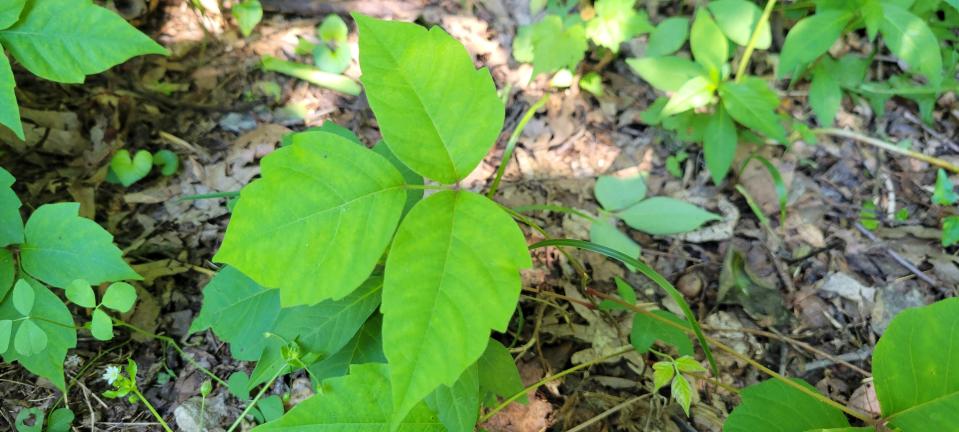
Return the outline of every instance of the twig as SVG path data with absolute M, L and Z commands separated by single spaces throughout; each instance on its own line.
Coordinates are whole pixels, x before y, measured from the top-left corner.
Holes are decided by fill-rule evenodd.
M 800 341 L 781 334 L 759 329 L 745 328 L 735 329 L 704 326 L 704 329 L 716 332 L 746 333 L 777 340 L 793 346 L 799 349 L 807 351 L 817 356 L 827 359 L 833 363 L 842 365 L 847 367 L 866 377 L 872 376 L 869 372 L 849 362 L 842 359 L 842 356 L 835 356 L 825 352 L 805 342 Z
M 887 142 L 855 132 L 843 129 L 829 128 L 812 129 L 812 132 L 816 134 L 836 136 L 851 139 L 875 146 L 884 150 L 914 158 L 948 170 L 955 173 L 959 173 L 959 167 L 945 160 L 910 150 L 902 148 Z
M 735 82 L 740 82 L 745 75 L 746 69 L 752 54 L 758 41 L 760 33 L 760 29 L 765 23 L 768 27 L 769 18 L 777 0 L 769 0 L 766 5 L 761 16 L 752 32 L 747 44 L 742 58 L 738 66 L 735 78 Z
M 892 249 L 886 245 L 870 231 L 863 226 L 859 222 L 855 222 L 855 226 L 865 237 L 874 242 L 882 244 L 888 255 L 905 268 L 919 278 L 938 290 L 942 290 L 934 280 L 919 269 L 914 265 Z
M 853 361 L 863 361 L 869 358 L 872 352 L 871 348 L 866 347 L 857 351 L 836 356 L 829 359 L 818 360 L 807 363 L 804 367 L 804 372 L 808 372 L 828 367 L 836 363 L 846 364 L 846 362 Z
M 568 432 L 578 432 L 584 430 L 599 421 L 613 414 L 634 403 L 649 397 L 653 394 L 645 394 L 643 395 L 637 396 L 627 400 L 591 418 L 567 431 Z
M 528 123 L 539 109 L 549 100 L 549 93 L 544 95 L 532 105 L 528 109 L 512 132 L 508 140 L 500 161 L 496 174 L 487 194 L 487 197 L 492 198 L 495 194 L 498 188 L 500 182 L 505 172 L 506 167 L 511 159 L 513 151 L 517 143 L 520 136 Z

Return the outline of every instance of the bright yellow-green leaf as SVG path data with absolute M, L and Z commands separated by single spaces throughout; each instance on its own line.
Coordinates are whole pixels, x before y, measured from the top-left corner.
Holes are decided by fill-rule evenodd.
M 102 299 L 102 305 L 106 307 L 121 313 L 126 313 L 132 308 L 137 298 L 136 289 L 130 284 L 123 282 L 115 282 L 108 287 Z
M 926 22 L 903 8 L 891 3 L 882 3 L 883 19 L 879 27 L 885 41 L 891 51 L 908 64 L 911 69 L 924 75 L 931 86 L 936 87 L 942 82 L 942 59 L 938 40 Z
M 671 96 L 666 104 L 663 108 L 661 115 L 665 117 L 681 113 L 693 109 L 702 107 L 707 105 L 712 101 L 716 86 L 711 80 L 703 76 L 696 76 L 685 83 Z
M 689 411 L 692 400 L 692 389 L 690 384 L 686 378 L 681 374 L 676 374 L 672 381 L 671 390 L 671 394 L 674 400 L 680 405 L 687 417 L 690 415 Z
M 747 45 L 762 15 L 762 10 L 753 2 L 746 0 L 715 0 L 708 3 L 707 8 L 715 18 L 716 22 L 726 36 L 735 43 L 743 46 Z M 772 38 L 768 22 L 764 22 L 759 29 L 759 35 L 756 40 L 755 49 L 765 50 L 770 47 Z
M 627 41 L 640 34 L 651 31 L 652 27 L 645 12 L 638 12 L 634 7 L 637 0 L 597 0 L 594 4 L 596 16 L 587 23 L 586 33 L 596 44 L 607 48 L 614 52 L 618 52 L 621 43 Z
M 675 368 L 672 363 L 666 361 L 662 361 L 653 364 L 654 392 L 656 392 L 661 388 L 669 385 L 675 375 Z
M 98 340 L 105 341 L 113 339 L 113 329 L 112 320 L 106 312 L 99 308 L 96 308 L 93 312 L 90 324 L 90 330 L 93 337 Z
M 758 78 L 749 77 L 739 82 L 725 82 L 719 86 L 719 94 L 724 107 L 733 119 L 737 122 L 755 131 L 766 135 L 780 142 L 786 142 L 786 133 L 774 110 L 778 106 L 779 100 L 775 92 L 771 90 L 766 82 Z
M 263 14 L 263 10 L 259 0 L 244 0 L 233 5 L 231 13 L 236 20 L 243 36 L 246 37 L 250 35 L 257 24 L 262 20 Z
M 780 56 L 780 60 L 777 72 L 779 78 L 791 76 L 795 73 L 795 69 L 801 65 L 809 63 L 827 51 L 840 36 L 842 32 L 853 16 L 848 12 L 841 10 L 825 10 L 798 21 L 787 34 Z
M 729 50 L 728 41 L 719 27 L 705 8 L 699 8 L 690 32 L 690 45 L 693 56 L 696 61 L 708 70 L 714 82 L 718 79 L 728 57 Z
M 5 0 L 0 6 L 0 30 L 5 29 L 9 27 L 19 20 L 20 15 L 26 3 L 26 0 Z
M 673 53 L 680 49 L 686 42 L 689 31 L 689 19 L 685 17 L 671 17 L 665 19 L 659 23 L 649 36 L 645 53 L 645 57 L 654 57 L 665 56 Z
M 78 279 L 71 282 L 66 288 L 65 294 L 69 301 L 79 306 L 86 308 L 92 308 L 96 306 L 96 300 L 94 291 L 89 282 L 82 279 Z
M 809 103 L 815 114 L 820 125 L 824 127 L 830 127 L 834 121 L 837 112 L 840 107 L 842 98 L 842 92 L 839 80 L 840 72 L 834 60 L 828 56 L 824 56 L 819 65 L 814 69 L 812 81 L 809 90 Z
M 696 77 L 705 76 L 706 72 L 701 65 L 684 58 L 673 56 L 655 57 L 633 58 L 625 60 L 632 70 L 656 89 L 666 92 L 676 92 L 686 83 Z
M 654 235 L 665 235 L 676 234 L 693 230 L 710 221 L 719 220 L 719 216 L 686 202 L 666 197 L 651 197 L 623 211 L 618 214 L 630 227 Z

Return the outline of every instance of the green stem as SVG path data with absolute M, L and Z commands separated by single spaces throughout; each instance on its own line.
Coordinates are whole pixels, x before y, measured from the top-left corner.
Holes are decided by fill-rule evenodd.
M 812 129 L 813 133 L 821 135 L 829 135 L 851 139 L 865 143 L 876 147 L 885 150 L 914 158 L 948 170 L 954 173 L 959 173 L 959 167 L 941 159 L 910 150 L 899 147 L 890 143 L 855 132 L 843 129 L 831 128 Z
M 526 125 L 533 116 L 549 99 L 549 94 L 547 93 L 538 100 L 528 109 L 514 129 L 508 140 L 505 148 L 495 177 L 486 196 L 492 199 L 496 192 L 502 177 L 504 175 L 506 167 L 511 159 L 512 154 L 520 136 Z
M 759 20 L 751 35 L 737 69 L 735 80 L 735 82 L 740 82 L 745 75 L 745 72 L 757 42 L 761 33 L 760 30 L 764 24 L 768 25 L 768 21 L 772 11 L 776 3 L 776 0 L 768 0 L 762 15 Z
M 425 184 L 421 185 L 413 184 L 404 184 L 403 187 L 404 189 L 413 190 L 451 190 L 454 188 L 450 185 L 443 185 Z
M 531 211 L 549 211 L 572 214 L 592 222 L 596 222 L 596 218 L 588 213 L 573 208 L 557 205 L 543 204 L 545 205 L 530 205 L 514 207 L 513 210 L 520 213 L 523 213 Z
M 498 412 L 504 409 L 510 404 L 523 396 L 545 384 L 570 374 L 603 362 L 611 358 L 617 357 L 628 353 L 635 350 L 631 347 L 626 349 L 589 361 L 557 373 L 546 377 L 527 387 L 511 396 L 498 405 L 485 415 L 480 418 L 479 423 L 483 423 L 489 420 Z
M 281 60 L 265 54 L 262 58 L 262 69 L 265 71 L 272 71 L 291 76 L 311 83 L 316 85 L 334 90 L 348 95 L 357 96 L 362 92 L 362 87 L 357 83 L 348 77 L 342 75 L 329 73 L 310 65 Z
M 178 199 L 179 202 L 197 200 L 208 199 L 225 198 L 229 198 L 236 197 L 240 195 L 240 191 L 230 191 L 226 192 L 219 192 L 203 194 L 190 195 L 182 197 Z
M 165 421 L 159 414 L 153 406 L 143 395 L 139 390 L 135 383 L 132 386 L 132 391 L 148 409 L 152 415 L 156 418 L 162 427 L 166 432 L 174 432 Z
M 159 335 L 149 332 L 136 326 L 119 319 L 114 318 L 114 322 L 119 326 L 128 328 L 136 332 L 151 338 L 165 343 L 170 346 L 184 359 L 193 366 L 221 385 L 228 386 L 228 383 L 217 376 L 211 371 L 198 364 L 195 360 L 181 349 L 174 339 L 167 336 Z
M 236 419 L 227 432 L 233 432 L 249 412 L 263 395 L 268 388 L 272 386 L 274 382 L 283 372 L 287 368 L 284 366 L 279 368 L 269 382 L 262 387 L 254 398 L 245 408 L 238 418 Z

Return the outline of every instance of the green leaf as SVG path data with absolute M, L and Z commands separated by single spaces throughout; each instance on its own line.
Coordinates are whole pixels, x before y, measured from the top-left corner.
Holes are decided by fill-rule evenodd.
M 481 357 L 477 362 L 480 389 L 484 390 L 498 397 L 506 398 L 520 392 L 524 389 L 517 367 L 508 349 L 495 339 L 491 339 Z M 525 395 L 520 401 L 526 401 Z
M 630 342 L 639 353 L 647 353 L 657 340 L 676 348 L 681 355 L 692 355 L 694 351 L 692 343 L 687 335 L 683 331 L 640 313 L 636 313 L 633 320 L 633 324 L 630 336 Z M 679 324 L 688 327 L 687 323 L 670 312 L 654 309 L 651 313 Z
M 716 0 L 711 2 L 706 6 L 715 18 L 716 22 L 726 36 L 738 45 L 746 46 L 752 36 L 753 31 L 759 23 L 763 12 L 755 3 L 745 0 Z M 768 22 L 764 22 L 759 31 L 759 35 L 754 46 L 757 50 L 765 50 L 770 47 L 772 38 Z
M 846 11 L 840 10 L 825 10 L 800 20 L 795 24 L 786 36 L 780 56 L 777 77 L 781 78 L 792 76 L 798 67 L 809 63 L 827 51 L 840 36 L 853 15 Z
M 118 312 L 123 313 L 130 311 L 137 299 L 136 289 L 130 284 L 123 282 L 115 282 L 108 287 L 102 299 L 102 305 Z
M 9 61 L 5 55 L 0 55 L 0 125 L 6 126 L 21 140 L 25 140 L 25 136 L 20 118 L 19 108 L 15 92 L 16 82 Z M 0 54 L 4 52 L 3 45 L 0 45 Z M 0 10 L 0 15 L 4 12 Z M 0 19 L 4 19 L 1 15 Z
M 442 385 L 435 390 L 427 397 L 426 402 L 431 409 L 436 412 L 440 420 L 449 432 L 473 432 L 477 421 L 480 407 L 479 392 L 479 379 L 476 364 L 465 370 L 458 380 L 451 386 Z
M 623 178 L 612 176 L 599 176 L 593 189 L 597 200 L 604 209 L 608 211 L 616 211 L 624 209 L 639 202 L 646 197 L 646 185 L 643 176 L 638 176 Z
M 315 47 L 312 53 L 314 59 L 314 63 L 320 70 L 331 73 L 340 74 L 348 68 L 352 61 L 352 54 L 349 47 L 344 45 L 335 48 L 331 48 L 324 44 Z
M 590 227 L 589 237 L 591 242 L 605 246 L 623 253 L 633 258 L 639 258 L 641 251 L 641 247 L 631 238 L 616 227 L 612 221 L 602 220 L 597 220 L 592 223 Z M 631 266 L 627 265 L 630 270 L 634 270 Z
M 658 392 L 659 389 L 668 385 L 669 385 L 675 375 L 675 368 L 672 363 L 663 361 L 664 362 L 657 362 L 653 364 L 654 392 Z
M 675 360 L 676 366 L 679 372 L 688 373 L 706 373 L 707 369 L 702 366 L 697 360 L 688 355 L 685 355 Z
M 876 345 L 873 355 L 873 374 L 876 393 L 884 417 L 891 425 L 904 431 L 944 431 L 955 429 L 955 414 L 959 409 L 959 364 L 959 341 L 956 337 L 956 331 L 959 327 L 959 298 L 949 298 L 925 307 L 907 309 L 896 315 Z
M 19 210 L 21 203 L 16 194 L 12 189 L 15 179 L 11 174 L 2 168 L 0 168 L 0 247 L 23 243 L 24 237 L 24 228 L 21 216 Z M 2 292 L 2 286 L 0 286 L 0 292 Z M 0 54 L 0 58 L 4 57 Z M 19 125 L 19 117 L 17 121 Z
M 692 400 L 692 389 L 690 384 L 686 378 L 681 374 L 676 374 L 672 381 L 671 392 L 672 397 L 682 408 L 688 418 L 690 414 L 689 411 Z
M 867 36 L 870 41 L 874 41 L 883 19 L 883 15 L 882 2 L 879 0 L 861 0 L 861 12 L 867 31 Z
M 914 15 L 907 10 L 890 3 L 882 3 L 883 19 L 879 28 L 890 51 L 907 63 L 911 69 L 924 75 L 932 87 L 939 86 L 942 81 L 943 75 L 942 71 L 943 65 L 938 39 L 934 35 L 925 21 Z
M 12 252 L 9 250 L 4 248 L 0 248 L 0 301 L 5 298 L 7 293 L 13 285 L 16 276 L 16 272 L 14 258 Z
M 696 76 L 685 83 L 672 95 L 662 110 L 661 115 L 665 117 L 708 105 L 712 100 L 716 85 L 707 78 L 703 76 Z
M 110 164 L 110 172 L 121 185 L 128 187 L 147 176 L 150 172 L 154 163 L 153 156 L 149 151 L 143 150 L 138 150 L 131 160 L 129 150 L 121 149 L 112 158 Z
M 0 320 L 0 354 L 3 354 L 8 349 L 10 340 L 12 335 L 12 329 L 13 321 L 8 319 Z
M 948 247 L 959 243 L 959 216 L 955 215 L 947 216 L 943 221 L 942 234 L 941 243 L 943 247 Z
M 384 350 L 390 364 L 395 423 L 402 419 L 413 406 L 440 385 L 452 385 L 464 371 L 482 355 L 489 340 L 490 329 L 504 332 L 516 306 L 521 285 L 519 270 L 532 266 L 524 236 L 515 223 L 498 205 L 478 194 L 462 191 L 442 191 L 422 200 L 412 209 L 398 229 L 386 264 L 382 311 L 384 315 Z
M 19 20 L 22 10 L 26 4 L 26 0 L 8 0 L 3 3 L 5 4 L 0 4 L 0 30 L 8 28 Z
M 588 72 L 580 78 L 579 83 L 580 88 L 587 91 L 597 97 L 603 97 L 605 93 L 601 75 L 596 72 Z
M 503 125 L 505 112 L 488 69 L 476 70 L 468 53 L 462 45 L 439 27 L 428 30 L 415 24 L 378 20 L 357 14 L 355 18 L 360 32 L 360 65 L 369 103 L 377 119 L 384 140 L 394 154 L 416 173 L 443 183 L 454 183 L 466 177 L 480 162 L 495 142 Z
M 694 230 L 707 222 L 722 219 L 717 215 L 686 202 L 666 197 L 652 197 L 617 214 L 632 228 L 654 235 L 665 235 L 676 234 Z
M 248 37 L 252 32 L 256 25 L 262 20 L 263 14 L 263 10 L 259 0 L 244 0 L 232 6 L 231 14 L 236 20 L 241 32 L 244 37 Z
M 608 48 L 614 53 L 618 52 L 621 43 L 629 40 L 640 34 L 650 32 L 653 28 L 645 12 L 636 12 L 634 7 L 637 0 L 598 0 L 593 4 L 596 16 L 587 23 L 585 30 L 587 35 L 598 45 Z
M 349 30 L 347 25 L 342 18 L 335 14 L 331 14 L 326 17 L 316 31 L 316 33 L 320 40 L 324 42 L 330 42 L 339 44 L 344 43 L 347 41 Z
M 309 132 L 294 135 L 292 145 L 280 149 L 265 157 L 261 164 L 262 177 L 243 188 L 220 249 L 214 257 L 215 261 L 230 264 L 264 287 L 279 288 L 282 306 L 318 303 L 323 300 L 343 298 L 367 279 L 392 237 L 406 199 L 402 176 L 385 158 L 342 137 L 327 132 Z
M 83 279 L 94 285 L 102 283 L 123 280 L 142 280 L 140 276 L 124 262 L 121 251 L 113 244 L 113 237 L 95 222 L 78 216 L 79 203 L 58 203 L 44 205 L 38 208 L 28 220 L 25 230 L 25 242 L 21 247 L 21 264 L 24 270 L 33 277 L 58 288 L 66 288 L 75 279 Z
M 723 432 L 753 432 L 757 431 L 772 432 L 804 432 L 809 430 L 850 427 L 849 422 L 841 411 L 822 402 L 776 379 L 772 379 L 747 387 L 740 392 L 742 402 L 730 415 L 723 426 Z M 801 380 L 792 380 L 811 390 L 816 391 L 813 387 Z
M 779 100 L 775 92 L 770 89 L 765 81 L 751 76 L 739 82 L 725 82 L 719 86 L 719 94 L 725 108 L 734 120 L 753 130 L 764 134 L 780 142 L 787 142 L 785 131 L 773 109 L 779 105 Z
M 713 80 L 717 81 L 728 57 L 729 50 L 728 41 L 722 31 L 704 7 L 696 10 L 696 16 L 690 32 L 690 47 L 695 60 L 706 68 Z
M 548 15 L 529 28 L 529 45 L 532 49 L 533 70 L 531 75 L 534 77 L 541 73 L 551 73 L 564 69 L 574 69 L 584 57 L 588 46 L 585 28 L 580 24 L 564 26 L 562 18 L 556 15 Z
M 67 408 L 58 408 L 52 412 L 47 421 L 47 432 L 68 432 L 72 423 L 75 419 L 75 415 L 71 409 Z
M 179 163 L 179 158 L 174 152 L 164 149 L 156 152 L 153 156 L 153 165 L 156 166 L 161 167 L 161 175 L 168 177 L 174 175 L 178 170 L 180 162 Z
M 382 349 L 382 316 L 376 312 L 356 333 L 352 339 L 341 349 L 335 354 L 308 366 L 311 378 L 320 382 L 328 378 L 346 375 L 351 364 L 374 363 L 386 363 L 386 359 Z
M 95 294 L 90 284 L 86 281 L 82 279 L 78 279 L 71 282 L 66 289 L 66 296 L 69 301 L 79 306 L 87 308 L 92 308 L 96 306 Z
M 622 301 L 631 305 L 635 305 L 637 301 L 635 289 L 624 280 L 617 276 L 614 279 L 618 293 Z M 598 306 L 600 310 L 629 310 L 627 307 L 617 302 L 611 300 L 605 299 Z M 633 272 L 632 266 L 628 265 Z
M 211 328 L 219 339 L 230 344 L 231 357 L 243 361 L 257 360 L 265 345 L 265 333 L 273 330 L 276 320 L 280 313 L 280 299 L 278 290 L 264 288 L 231 266 L 226 266 L 204 287 L 202 307 L 198 315 L 191 324 L 189 330 L 191 334 Z
M 842 98 L 842 92 L 838 77 L 841 73 L 836 66 L 835 61 L 826 55 L 813 71 L 813 76 L 809 91 L 809 103 L 816 115 L 818 121 L 821 126 L 826 127 L 831 126 L 840 107 Z
M 155 54 L 166 55 L 168 51 L 127 23 L 122 17 L 87 0 L 28 0 L 19 22 L 4 30 L 0 30 L 0 41 L 21 64 L 32 73 L 48 80 L 66 83 L 82 83 L 87 75 L 98 73 L 138 55 Z
M 685 43 L 687 39 L 689 30 L 689 20 L 685 17 L 670 17 L 660 22 L 654 31 L 650 34 L 645 52 L 645 58 L 651 58 L 668 55 L 673 53 L 680 49 Z
M 21 322 L 14 339 L 14 346 L 15 350 L 19 355 L 26 356 L 32 356 L 42 353 L 47 346 L 48 342 L 47 334 L 37 325 L 33 319 L 28 319 Z
M 949 178 L 947 172 L 940 168 L 937 172 L 937 177 L 935 185 L 934 192 L 932 199 L 933 203 L 944 206 L 949 206 L 959 202 L 959 196 L 955 193 L 953 184 Z
M 626 59 L 627 63 L 634 72 L 656 89 L 666 92 L 676 92 L 686 83 L 696 77 L 705 76 L 705 71 L 701 65 L 684 58 L 673 56 L 666 57 L 647 57 Z
M 15 420 L 15 425 L 18 432 L 41 432 L 44 419 L 44 412 L 37 408 L 32 407 L 21 409 L 18 413 Z M 27 423 L 31 418 L 33 419 L 32 424 L 28 425 Z
M 93 337 L 98 340 L 105 341 L 113 339 L 113 325 L 112 320 L 106 312 L 99 308 L 96 308 L 93 312 L 90 324 L 90 330 Z
M 734 159 L 738 142 L 736 127 L 726 109 L 721 104 L 709 117 L 703 137 L 703 146 L 706 165 L 715 184 L 720 185 L 728 173 Z
M 353 365 L 348 376 L 325 380 L 322 386 L 323 391 L 295 406 L 280 419 L 253 428 L 254 432 L 283 431 L 364 432 L 386 432 L 390 430 L 390 421 L 393 417 L 389 399 L 381 396 L 391 394 L 391 383 L 389 377 L 389 369 L 385 364 L 373 364 Z M 402 432 L 446 432 L 445 427 L 422 402 L 412 407 L 409 414 L 395 431 Z
M 424 185 L 424 178 L 414 172 L 395 156 L 387 145 L 382 141 L 380 141 L 371 149 L 375 152 L 386 158 L 402 175 L 406 184 L 411 185 Z M 407 198 L 404 207 L 403 212 L 404 216 L 424 195 L 424 190 L 410 189 L 407 192 Z
M 30 315 L 35 303 L 35 292 L 32 286 L 24 279 L 20 279 L 16 283 L 13 290 L 12 301 L 15 309 L 24 316 L 30 316 Z

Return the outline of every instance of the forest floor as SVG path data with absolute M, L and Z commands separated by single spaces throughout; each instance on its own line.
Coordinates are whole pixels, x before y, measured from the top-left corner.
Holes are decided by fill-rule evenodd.
M 723 215 L 724 220 L 698 231 L 668 238 L 629 232 L 643 248 L 642 258 L 679 287 L 711 335 L 784 374 L 805 379 L 830 396 L 871 412 L 879 410 L 869 383 L 870 351 L 893 315 L 901 310 L 958 294 L 959 260 L 939 245 L 941 209 L 929 204 L 936 173 L 929 165 L 843 139 L 765 149 L 789 190 L 786 218 L 780 222 L 776 190 L 767 169 L 754 163 L 718 188 L 703 168 L 701 150 L 639 120 L 639 115 L 657 96 L 622 61 L 643 46 L 643 37 L 628 45 L 616 59 L 587 58 L 585 70 L 600 69 L 607 89 L 601 98 L 574 88 L 551 90 L 544 78 L 527 83 L 530 67 L 513 61 L 510 48 L 517 26 L 530 22 L 526 0 L 476 0 L 470 12 L 457 1 L 397 0 L 346 1 L 262 0 L 267 16 L 248 39 L 241 38 L 228 13 L 198 14 L 187 0 L 164 0 L 154 9 L 145 1 L 128 0 L 122 12 L 172 52 L 172 56 L 135 59 L 80 86 L 55 85 L 15 70 L 28 140 L 21 142 L 0 133 L 0 164 L 17 177 L 16 190 L 28 210 L 50 202 L 79 201 L 82 214 L 105 226 L 143 279 L 137 309 L 122 317 L 143 331 L 124 331 L 106 345 L 81 332 L 78 347 L 68 358 L 69 405 L 77 415 L 76 430 L 160 430 L 145 408 L 99 396 L 108 386 L 100 378 L 104 367 L 134 358 L 144 373 L 140 385 L 161 415 L 173 423 L 190 412 L 176 409 L 197 402 L 198 387 L 207 378 L 169 343 L 150 335 L 168 335 L 197 364 L 224 378 L 251 365 L 231 360 L 226 346 L 210 332 L 187 334 L 201 303 L 201 290 L 217 268 L 211 261 L 230 217 L 225 199 L 180 200 L 189 195 L 236 191 L 258 175 L 258 160 L 277 147 L 282 135 L 330 120 L 354 131 L 370 146 L 380 138 L 365 98 L 346 96 L 258 68 L 261 55 L 291 58 L 298 36 L 310 35 L 327 13 L 359 13 L 442 26 L 490 70 L 499 87 L 510 89 L 504 132 L 492 153 L 462 185 L 479 191 L 492 179 L 506 140 L 521 115 L 547 91 L 553 95 L 524 131 L 497 199 L 509 206 L 554 204 L 596 214 L 595 177 L 646 173 L 649 194 L 681 198 Z M 529 405 L 513 405 L 484 425 L 488 431 L 719 431 L 736 398 L 709 385 L 688 417 L 661 395 L 652 393 L 650 360 L 634 353 L 568 376 L 531 394 Z M 535 253 L 535 268 L 524 274 L 524 297 L 507 334 L 498 336 L 514 353 L 525 383 L 629 346 L 630 318 L 623 312 L 600 312 L 559 298 L 554 294 L 584 300 L 579 276 L 555 249 Z M 913 102 L 893 98 L 879 117 L 865 104 L 843 104 L 836 125 L 895 142 L 910 140 L 915 150 L 959 163 L 959 105 L 950 93 L 936 104 L 933 124 L 923 124 Z M 181 171 L 173 177 L 152 176 L 127 189 L 104 182 L 111 153 L 120 148 L 175 151 L 181 158 Z M 13 364 L 0 364 L 0 430 L 12 430 L 15 413 L 24 407 L 48 407 L 62 396 L 53 387 Z M 614 276 L 636 286 L 640 300 L 677 308 L 644 278 L 599 255 L 572 252 L 589 268 L 591 289 L 615 293 Z M 553 237 L 589 239 L 589 222 L 574 215 L 540 211 L 529 214 Z M 219 385 L 209 397 L 206 424 L 213 430 L 226 429 L 244 406 Z M 740 387 L 762 378 L 736 359 L 720 355 L 721 381 Z M 302 374 L 275 383 L 267 394 L 288 394 L 294 403 L 312 392 Z M 804 88 L 781 91 L 783 108 L 801 118 L 807 117 Z M 866 202 L 874 202 L 881 227 L 869 232 L 860 224 L 860 211 Z M 735 186 L 742 184 L 774 227 L 766 230 Z M 689 156 L 670 171 L 666 161 L 683 150 Z M 720 298 L 720 291 L 732 288 L 750 295 Z M 355 61 L 345 74 L 357 78 L 360 71 Z M 666 2 L 650 16 L 669 14 Z M 765 58 L 758 54 L 755 61 L 761 75 Z M 578 428 L 613 407 L 615 412 Z M 905 221 L 893 216 L 907 208 Z M 270 95 L 275 83 L 282 93 Z

